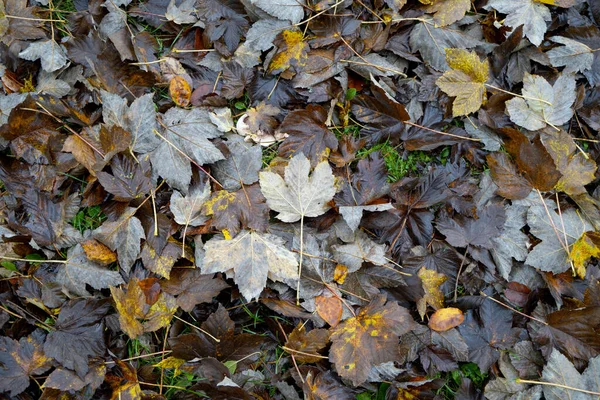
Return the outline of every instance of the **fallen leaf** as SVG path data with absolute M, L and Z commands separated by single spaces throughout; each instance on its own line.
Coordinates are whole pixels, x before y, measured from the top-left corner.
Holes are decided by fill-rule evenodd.
M 279 33 L 273 42 L 278 49 L 278 51 L 271 61 L 269 65 L 268 71 L 273 74 L 281 73 L 287 70 L 291 67 L 301 67 L 307 64 L 307 53 L 309 46 L 304 40 L 303 33 L 298 30 L 285 30 Z
M 450 25 L 460 20 L 464 17 L 466 12 L 470 10 L 471 4 L 469 0 L 436 0 L 432 1 L 420 1 L 430 5 L 426 8 L 426 12 L 430 13 L 434 13 L 434 21 L 437 27 L 441 27 Z
M 450 307 L 448 308 L 443 308 L 439 309 L 435 312 L 431 316 L 428 323 L 429 327 L 434 331 L 443 332 L 456 327 L 460 325 L 464 320 L 464 313 L 459 309 Z
M 432 270 L 429 270 L 423 267 L 418 272 L 418 277 L 421 279 L 423 288 L 425 292 L 424 296 L 418 301 L 417 306 L 422 319 L 424 318 L 427 306 L 429 305 L 436 310 L 440 309 L 444 307 L 444 293 L 440 290 L 439 286 L 448 279 L 445 275 Z
M 299 324 L 289 335 L 285 345 L 290 350 L 286 350 L 293 356 L 297 362 L 304 363 L 315 363 L 320 361 L 323 357 L 318 353 L 326 347 L 329 341 L 330 332 L 325 329 L 314 329 L 307 333 L 304 325 Z
M 173 101 L 177 106 L 182 107 L 186 107 L 189 105 L 192 92 L 190 85 L 183 76 L 176 76 L 171 79 L 169 86 L 169 93 Z
M 328 297 L 323 295 L 315 297 L 315 302 L 316 310 L 319 316 L 328 323 L 331 327 L 335 328 L 339 323 L 341 319 L 343 310 L 343 304 L 340 298 L 333 296 Z
M 117 261 L 117 257 L 116 254 L 103 244 L 95 240 L 91 239 L 86 241 L 81 244 L 84 251 L 87 257 L 90 261 L 95 262 L 103 266 L 110 264 Z
M 582 234 L 573 245 L 569 255 L 574 265 L 576 274 L 582 279 L 585 279 L 586 273 L 585 265 L 590 258 L 600 256 L 600 234 L 594 231 L 587 231 Z

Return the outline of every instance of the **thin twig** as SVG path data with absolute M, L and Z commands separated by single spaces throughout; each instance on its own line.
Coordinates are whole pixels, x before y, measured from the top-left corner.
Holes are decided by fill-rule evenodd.
M 547 326 L 549 324 L 548 323 L 544 321 L 521 312 L 506 304 L 505 304 L 498 300 L 480 291 L 480 295 L 495 302 L 500 305 L 518 314 Z
M 194 325 L 174 315 L 173 317 L 178 320 L 189 326 L 194 328 L 205 334 L 217 342 L 220 342 L 220 340 L 201 328 Z
M 542 385 L 551 386 L 562 388 L 589 394 L 597 396 L 600 396 L 600 392 L 589 391 L 584 389 L 581 389 L 569 386 L 556 383 L 540 381 L 527 380 L 518 378 L 516 378 L 515 381 L 517 383 L 522 383 Z

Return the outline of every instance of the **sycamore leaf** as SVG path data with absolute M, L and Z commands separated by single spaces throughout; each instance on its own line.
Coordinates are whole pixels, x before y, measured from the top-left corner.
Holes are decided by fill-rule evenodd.
M 569 255 L 571 247 L 581 236 L 583 233 L 592 229 L 591 225 L 584 219 L 573 209 L 562 210 L 560 216 L 555 210 L 555 204 L 552 202 L 547 202 L 547 207 L 541 204 L 537 204 L 529 208 L 527 218 L 527 222 L 530 227 L 530 233 L 543 241 L 537 244 L 530 252 L 524 262 L 542 271 L 547 271 L 556 274 L 562 273 L 569 269 Z
M 492 8 L 502 13 L 507 14 L 504 24 L 513 28 L 523 25 L 523 33 L 533 45 L 538 46 L 542 43 L 547 27 L 546 22 L 551 21 L 551 15 L 550 11 L 546 6 L 535 0 L 490 0 L 484 8 L 488 10 Z
M 81 245 L 77 245 L 68 251 L 66 263 L 58 270 L 56 277 L 56 282 L 63 285 L 66 289 L 75 294 L 82 296 L 90 296 L 86 289 L 86 284 L 96 289 L 108 288 L 109 286 L 122 284 L 123 281 L 118 271 L 112 271 L 88 259 Z
M 111 160 L 111 167 L 112 173 L 101 171 L 96 174 L 99 181 L 106 191 L 114 195 L 116 201 L 129 201 L 141 197 L 150 192 L 152 188 L 150 163 L 146 160 L 142 159 L 137 161 L 130 157 L 123 155 L 118 155 Z
M 314 329 L 307 333 L 304 324 L 298 324 L 294 330 L 289 335 L 285 346 L 289 349 L 291 349 L 290 354 L 294 356 L 296 361 L 303 363 L 314 363 L 320 361 L 323 357 L 318 353 L 326 347 L 329 340 L 330 332 L 325 329 Z
M 348 267 L 348 273 L 358 271 L 365 262 L 377 265 L 383 265 L 387 264 L 386 249 L 385 245 L 377 244 L 369 238 L 367 234 L 360 230 L 355 233 L 353 242 L 341 245 L 333 245 L 332 248 L 335 259 L 339 263 Z
M 227 135 L 227 147 L 230 153 L 225 159 L 217 162 L 214 167 L 214 175 L 225 190 L 235 190 L 239 189 L 244 185 L 249 185 L 258 181 L 258 172 L 261 168 L 262 164 L 262 151 L 260 147 L 247 143 L 238 135 Z
M 250 0 L 250 3 L 258 7 L 270 15 L 281 20 L 289 20 L 291 23 L 296 24 L 300 22 L 304 16 L 305 0 Z
M 125 209 L 117 220 L 110 222 L 105 222 L 93 232 L 93 237 L 107 246 L 113 251 L 117 252 L 120 266 L 124 271 L 128 272 L 140 254 L 140 240 L 146 238 L 144 230 L 139 219 L 134 216 L 136 209 L 129 207 Z
M 506 108 L 511 120 L 518 125 L 533 131 L 541 129 L 548 125 L 555 127 L 566 123 L 572 118 L 573 114 L 571 107 L 575 100 L 575 80 L 572 74 L 561 74 L 554 84 L 550 85 L 543 77 L 525 73 L 523 80 L 523 86 L 522 93 L 524 98 L 514 98 L 506 102 Z
M 92 357 L 102 357 L 106 350 L 104 338 L 104 326 L 103 319 L 109 309 L 109 303 L 103 299 L 79 299 L 70 301 L 62 306 L 55 325 L 56 329 L 49 333 L 44 346 L 44 351 L 46 355 L 55 359 L 66 368 L 73 370 L 83 379 L 89 370 L 88 359 Z
M 160 292 L 155 298 L 149 298 L 142 288 L 143 281 L 139 281 L 135 278 L 131 278 L 125 291 L 123 289 L 114 287 L 110 288 L 119 316 L 119 320 L 122 330 L 133 339 L 145 332 L 153 332 L 165 326 L 169 325 L 174 314 L 178 308 L 174 297 L 164 292 Z
M 4 336 L 0 338 L 0 363 L 2 366 L 0 369 L 0 392 L 10 392 L 10 397 L 15 397 L 25 390 L 30 385 L 30 376 L 42 374 L 52 366 L 52 359 L 43 352 L 43 343 L 46 338 L 42 330 L 36 330 L 31 335 L 22 337 L 19 341 Z
M 63 49 L 58 43 L 51 39 L 32 43 L 24 50 L 19 53 L 19 57 L 30 61 L 34 61 L 41 58 L 41 64 L 44 71 L 49 72 L 53 72 L 63 67 L 67 62 L 67 58 Z
M 303 32 L 297 30 L 285 30 L 279 33 L 273 43 L 278 47 L 278 52 L 271 60 L 268 70 L 270 73 L 275 74 L 285 71 L 291 67 L 301 67 L 305 65 L 308 59 L 307 53 L 309 49 L 308 43 L 304 42 Z
M 191 187 L 187 196 L 184 196 L 177 191 L 173 191 L 170 201 L 170 209 L 177 223 L 183 226 L 196 226 L 203 225 L 208 218 L 201 214 L 202 207 L 210 195 L 210 184 L 205 184 L 203 186 L 199 184 Z
M 574 265 L 576 273 L 581 279 L 585 279 L 586 271 L 585 264 L 591 257 L 600 257 L 600 233 L 593 231 L 589 231 L 582 234 L 580 238 L 574 243 L 569 255 Z
M 529 237 L 520 230 L 526 225 L 527 206 L 512 205 L 505 208 L 506 218 L 501 235 L 492 239 L 493 246 L 489 249 L 499 272 L 507 281 L 511 272 L 513 263 L 512 259 L 519 261 L 523 261 L 527 258 Z
M 563 130 L 559 131 L 558 135 L 548 135 L 542 137 L 542 142 L 553 159 L 557 169 L 562 175 L 562 176 L 556 184 L 555 189 L 571 195 L 586 194 L 587 190 L 584 186 L 588 184 L 594 180 L 597 167 L 595 162 L 584 154 L 578 148 L 571 135 Z
M 434 21 L 437 27 L 441 27 L 450 25 L 462 19 L 467 11 L 471 8 L 471 4 L 470 0 L 434 0 L 426 9 L 426 13 L 434 13 Z M 424 4 L 426 2 L 421 0 Z
M 161 281 L 161 287 L 164 292 L 176 296 L 177 305 L 187 312 L 191 312 L 197 304 L 206 303 L 210 303 L 214 297 L 218 295 L 221 291 L 229 286 L 222 278 L 202 274 L 199 269 L 179 269 L 170 273 L 170 279 Z
M 131 134 L 132 140 L 131 149 L 136 152 L 142 153 L 146 153 L 155 149 L 161 142 L 160 138 L 154 133 L 156 126 L 156 113 L 151 93 L 137 98 L 128 108 L 126 99 L 112 93 L 100 91 L 103 106 L 102 113 L 105 124 L 109 127 L 117 126 L 127 131 Z
M 548 362 L 544 368 L 542 374 L 542 381 L 589 391 L 598 393 L 600 389 L 600 384 L 598 378 L 600 371 L 600 356 L 591 359 L 586 370 L 581 375 L 569 360 L 555 348 L 550 355 Z M 566 399 L 581 400 L 591 400 L 597 398 L 596 396 L 558 386 L 547 385 L 543 385 L 542 389 L 547 400 L 562 400 Z
M 307 217 L 316 217 L 326 212 L 330 208 L 327 204 L 333 197 L 336 191 L 332 171 L 327 161 L 320 162 L 315 168 L 310 178 L 310 161 L 301 153 L 293 157 L 285 169 L 285 179 L 273 172 L 267 171 L 259 173 L 260 186 L 270 208 L 278 213 L 277 218 L 284 222 L 294 222 Z
M 165 113 L 163 123 L 165 127 L 163 131 L 160 145 L 149 155 L 155 173 L 163 177 L 173 187 L 186 193 L 192 177 L 191 160 L 200 165 L 211 163 L 224 159 L 223 154 L 208 140 L 223 135 L 211 121 L 209 112 L 205 109 L 195 108 L 188 110 L 177 108 L 172 108 Z
M 372 366 L 398 359 L 398 337 L 415 328 L 415 323 L 408 310 L 393 302 L 386 303 L 386 297 L 381 295 L 375 297 L 370 304 L 362 308 L 357 315 L 344 321 L 334 328 L 331 337 L 332 344 L 329 355 L 331 361 L 334 365 L 337 373 L 343 378 L 350 380 L 355 387 L 366 381 Z
M 205 255 L 204 262 L 201 268 L 203 273 L 208 274 L 218 272 L 233 272 L 233 278 L 243 296 L 248 300 L 258 297 L 266 285 L 268 277 L 275 281 L 282 281 L 288 284 L 294 283 L 298 278 L 296 255 L 285 248 L 283 239 L 273 235 L 243 230 L 235 237 L 229 240 L 225 240 L 220 237 L 214 237 L 205 244 Z
M 485 83 L 489 77 L 489 64 L 487 60 L 481 62 L 477 53 L 461 49 L 446 48 L 446 60 L 451 70 L 447 71 L 436 81 L 436 85 L 447 94 L 452 97 L 456 97 L 453 103 L 453 117 L 467 115 L 478 110 L 484 102 L 486 92 Z
M 591 69 L 594 61 L 594 55 L 591 48 L 585 44 L 569 38 L 561 36 L 554 36 L 550 38 L 553 42 L 563 44 L 564 46 L 555 47 L 546 53 L 552 66 L 557 67 L 565 67 L 562 73 L 581 72 Z

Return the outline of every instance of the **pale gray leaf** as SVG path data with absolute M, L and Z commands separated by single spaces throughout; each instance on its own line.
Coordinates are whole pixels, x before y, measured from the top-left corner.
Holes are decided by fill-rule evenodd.
M 582 375 L 583 380 L 584 388 L 589 391 L 600 393 L 600 355 L 589 360 L 588 366 Z M 593 396 L 589 395 L 589 400 L 598 400 L 598 396 Z
M 516 28 L 523 24 L 523 33 L 533 45 L 538 46 L 542 43 L 547 26 L 546 22 L 552 21 L 550 11 L 545 5 L 533 0 L 489 0 L 487 4 L 484 8 L 488 10 L 492 8 L 502 13 L 507 14 L 504 24 L 511 27 Z
M 281 20 L 288 20 L 295 24 L 299 23 L 303 19 L 305 2 L 304 0 L 250 0 L 252 4 L 256 6 L 270 15 Z
M 494 246 L 490 249 L 492 256 L 501 275 L 507 280 L 509 276 L 512 268 L 512 259 L 519 261 L 524 261 L 528 254 L 528 237 L 521 230 L 526 224 L 527 206 L 512 205 L 505 208 L 506 216 L 506 220 L 504 224 L 504 230 L 500 236 L 492 239 Z
M 246 35 L 245 45 L 254 50 L 260 52 L 267 51 L 273 47 L 273 41 L 280 32 L 291 26 L 289 22 L 276 19 L 262 19 L 257 21 L 251 26 Z
M 296 255 L 285 248 L 283 239 L 271 234 L 264 234 L 244 230 L 230 240 L 225 240 L 221 237 L 214 237 L 204 245 L 205 252 L 204 261 L 201 269 L 204 274 L 219 272 L 227 272 L 233 269 L 233 278 L 243 296 L 247 300 L 251 300 L 259 296 L 266 285 L 267 277 L 275 281 L 282 281 L 289 285 L 297 281 L 298 275 Z
M 235 128 L 235 124 L 233 122 L 232 114 L 230 108 L 226 107 L 221 107 L 223 108 L 214 109 L 209 115 L 211 121 L 220 131 L 225 133 L 229 132 Z
M 479 138 L 484 145 L 483 149 L 489 151 L 496 151 L 500 149 L 503 144 L 502 139 L 491 129 L 481 124 L 474 120 L 475 127 L 471 122 L 465 123 L 465 129 L 472 137 Z
M 517 372 L 513 366 L 507 361 L 508 355 L 506 354 L 502 354 L 499 363 L 500 369 L 504 377 L 493 380 L 488 383 L 485 388 L 485 398 L 492 400 L 503 400 L 512 399 L 514 395 L 525 390 L 527 385 L 521 383 L 517 383 L 515 380 L 518 376 Z
M 376 53 L 370 53 L 362 57 L 354 56 L 350 59 L 349 68 L 368 80 L 372 76 L 396 76 L 405 74 L 403 70 L 409 65 L 406 61 L 399 59 L 394 63 L 390 62 L 386 57 Z M 370 65 L 365 65 L 366 62 Z
M 427 18 L 425 22 L 420 22 L 412 29 L 409 41 L 412 52 L 419 52 L 424 61 L 439 71 L 445 71 L 449 68 L 446 62 L 445 48 L 459 48 L 470 49 L 480 44 L 480 41 L 464 33 L 454 25 L 436 28 L 431 18 Z
M 405 369 L 401 369 L 396 367 L 394 361 L 390 361 L 377 365 L 372 366 L 367 379 L 368 382 L 392 381 L 400 374 L 406 371 Z
M 542 374 L 542 381 L 579 388 L 584 388 L 584 381 L 581 375 L 575 368 L 571 362 L 561 353 L 557 350 L 553 349 L 547 364 L 544 368 Z M 544 395 L 547 400 L 581 400 L 594 398 L 582 393 L 559 387 L 554 386 L 544 385 L 543 390 Z
M 561 74 L 552 87 L 543 77 L 526 73 L 523 80 L 523 88 L 522 93 L 525 99 L 516 97 L 506 102 L 507 111 L 510 117 L 511 121 L 529 130 L 535 131 L 543 128 L 548 125 L 556 126 L 564 124 L 572 118 L 573 114 L 572 106 L 575 100 L 576 95 L 575 90 L 576 85 L 574 76 L 570 74 Z
M 66 82 L 60 79 L 56 79 L 56 74 L 48 73 L 44 71 L 40 71 L 36 88 L 37 93 L 48 94 L 60 98 L 67 95 L 71 91 L 71 86 Z
M 105 222 L 93 232 L 93 237 L 106 245 L 113 251 L 117 251 L 119 265 L 127 274 L 138 257 L 140 253 L 140 240 L 145 238 L 144 230 L 141 223 L 138 218 L 134 216 L 136 209 L 132 208 L 127 208 L 116 221 L 109 222 Z
M 96 289 L 103 289 L 112 286 L 117 286 L 124 283 L 118 271 L 112 271 L 88 259 L 81 245 L 79 243 L 68 251 L 66 263 L 59 268 L 56 274 L 56 282 L 64 286 L 68 291 L 80 296 L 90 296 L 86 289 L 86 284 Z
M 44 40 L 32 43 L 23 51 L 19 52 L 19 57 L 26 60 L 33 61 L 40 59 L 43 70 L 47 72 L 53 72 L 63 67 L 67 62 L 67 58 L 63 49 L 60 45 L 53 40 Z
M 118 4 L 111 1 L 104 3 L 104 5 L 109 11 L 109 13 L 105 15 L 99 25 L 99 29 L 104 38 L 107 38 L 119 31 L 125 27 L 127 23 L 127 13 L 123 10 L 119 8 Z
M 207 221 L 208 217 L 201 214 L 202 206 L 210 196 L 210 185 L 206 184 L 202 189 L 200 185 L 196 185 L 190 189 L 188 195 L 184 197 L 182 194 L 174 190 L 170 200 L 170 209 L 176 221 L 179 225 L 190 226 L 198 226 L 203 224 Z
M 8 120 L 8 118 L 12 110 L 26 99 L 29 93 L 12 93 L 7 95 L 0 94 L 0 125 L 4 125 Z M 1 136 L 0 138 L 0 143 L 4 140 Z
M 464 338 L 457 329 L 452 329 L 442 332 L 438 332 L 431 330 L 431 339 L 432 343 L 450 352 L 456 361 L 461 362 L 469 361 L 469 350 Z
M 572 246 L 585 231 L 593 230 L 592 226 L 574 209 L 562 210 L 561 216 L 556 212 L 552 206 L 546 208 L 542 205 L 538 204 L 529 208 L 527 218 L 527 222 L 530 227 L 530 233 L 543 241 L 536 245 L 526 258 L 525 263 L 534 267 L 542 271 L 552 272 L 556 274 L 564 272 L 570 268 L 569 258 L 569 252 Z
M 230 152 L 229 156 L 224 160 L 219 161 L 215 163 L 213 171 L 215 177 L 226 190 L 238 190 L 243 185 L 249 185 L 259 180 L 258 172 L 261 168 L 262 164 L 262 151 L 260 147 L 244 141 L 242 137 L 236 134 L 227 135 L 227 146 Z
M 196 16 L 196 10 L 195 8 L 196 0 L 184 0 L 181 4 L 177 6 L 175 0 L 171 0 L 168 6 L 166 11 L 165 16 L 168 20 L 180 25 L 183 24 L 191 24 L 195 23 L 198 19 Z
M 348 272 L 354 272 L 360 269 L 364 262 L 368 262 L 377 265 L 383 265 L 387 264 L 386 253 L 386 246 L 378 244 L 371 240 L 363 231 L 360 230 L 355 232 L 354 242 L 348 244 L 332 246 L 334 257 L 338 263 L 342 264 L 348 267 Z
M 150 160 L 156 173 L 164 178 L 174 188 L 186 193 L 191 180 L 192 173 L 190 159 L 199 165 L 209 164 L 224 159 L 223 155 L 209 139 L 216 138 L 223 135 L 210 120 L 209 112 L 205 109 L 195 108 L 188 110 L 177 108 L 170 108 L 164 116 L 163 123 L 166 127 L 163 131 L 160 145 L 150 154 Z
M 324 214 L 329 208 L 328 203 L 336 193 L 332 171 L 327 161 L 320 162 L 315 168 L 310 178 L 310 161 L 301 153 L 293 157 L 285 169 L 285 179 L 271 171 L 260 172 L 259 177 L 261 190 L 266 199 L 268 204 L 271 209 L 278 212 L 277 218 L 284 222 L 295 222 L 304 217 L 314 217 Z
M 375 212 L 383 211 L 388 210 L 393 208 L 392 203 L 387 203 L 383 204 L 378 204 L 362 206 L 340 206 L 339 211 L 342 216 L 352 231 L 355 231 L 358 227 L 360 223 L 364 211 Z
M 591 48 L 584 44 L 575 40 L 560 36 L 554 36 L 549 39 L 557 43 L 563 44 L 564 46 L 555 47 L 546 53 L 549 58 L 551 65 L 555 67 L 565 67 L 562 73 L 581 72 L 591 69 L 594 59 L 594 55 Z

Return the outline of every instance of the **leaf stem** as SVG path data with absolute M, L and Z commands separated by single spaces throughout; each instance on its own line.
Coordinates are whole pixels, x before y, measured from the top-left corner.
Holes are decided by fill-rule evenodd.
M 505 304 L 494 298 L 480 291 L 480 295 L 491 300 L 504 307 L 514 312 L 527 318 L 531 319 L 544 325 L 548 326 L 548 323 L 544 321 L 534 317 L 530 316 L 515 309 L 506 304 Z
M 0 259 L 4 259 L 12 261 L 34 262 L 41 263 L 55 263 L 66 264 L 69 262 L 66 260 L 34 260 L 19 258 L 4 256 L 0 256 Z
M 464 254 L 458 271 L 457 274 L 455 282 L 454 292 L 454 296 L 453 300 L 455 304 L 457 301 L 458 284 L 460 275 L 461 275 L 464 264 L 468 253 L 470 244 L 469 246 L 468 244 Z
M 201 332 L 205 334 L 214 340 L 219 343 L 221 341 L 220 340 L 201 328 L 194 325 L 190 323 L 175 315 L 173 315 L 174 318 L 180 321 L 189 326 L 199 330 Z
M 412 126 L 445 136 L 448 136 L 460 139 L 478 142 L 482 141 L 481 140 L 481 139 L 462 136 L 445 132 L 440 131 L 423 126 L 409 121 L 403 121 L 404 124 Z
M 539 101 L 548 105 L 552 106 L 553 104 L 543 99 L 517 94 L 500 88 L 486 83 L 484 83 L 485 86 L 498 91 L 518 97 L 531 100 Z
M 303 260 L 303 236 L 304 216 L 302 213 L 300 221 L 300 255 L 298 273 L 297 291 L 296 302 L 297 305 L 300 305 L 300 293 L 299 295 L 300 287 L 300 283 L 302 270 Z
M 566 389 L 580 392 L 597 396 L 600 396 L 600 392 L 596 392 L 583 389 L 577 388 L 571 386 L 559 384 L 558 383 L 539 381 L 527 380 L 518 378 L 514 379 L 516 383 L 522 383 L 552 386 Z
M 317 354 L 313 354 L 304 352 L 299 350 L 292 349 L 285 346 L 279 346 L 283 349 L 288 352 L 293 353 L 291 352 L 297 353 L 301 355 L 312 357 L 314 357 L 324 359 L 328 359 L 328 357 Z

